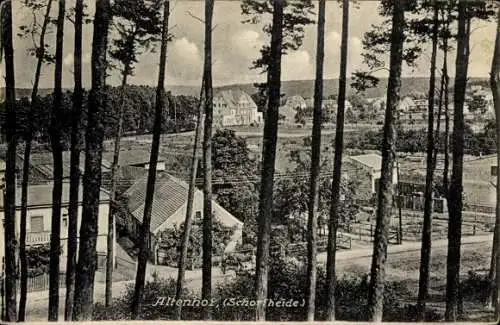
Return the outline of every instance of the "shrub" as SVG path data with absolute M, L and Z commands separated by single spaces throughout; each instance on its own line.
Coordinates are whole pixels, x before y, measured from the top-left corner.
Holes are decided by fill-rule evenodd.
M 305 311 L 306 285 L 306 265 L 294 258 L 274 259 L 270 265 L 269 276 L 268 298 L 275 300 L 290 300 L 297 301 L 301 306 L 292 308 L 282 307 L 268 307 L 266 312 L 268 321 L 299 321 L 304 319 Z M 226 281 L 218 285 L 213 292 L 215 303 L 213 310 L 213 320 L 228 321 L 254 321 L 256 307 L 249 303 L 255 297 L 254 292 L 255 277 L 253 272 L 241 272 L 231 281 Z M 360 277 L 345 277 L 337 280 L 335 296 L 336 300 L 336 319 L 344 321 L 367 321 L 367 303 L 369 283 L 368 274 Z M 167 280 L 155 278 L 152 282 L 148 282 L 145 287 L 143 303 L 141 309 L 140 318 L 146 320 L 158 320 L 173 319 L 174 306 L 153 306 L 159 297 L 175 297 L 175 281 L 171 279 Z M 399 302 L 411 295 L 404 282 L 388 282 L 385 287 L 384 302 L 384 321 L 415 321 L 415 308 L 411 305 Z M 133 297 L 134 288 L 130 286 L 126 291 L 125 295 L 115 301 L 112 307 L 106 308 L 101 305 L 96 305 L 93 319 L 129 319 L 128 311 Z M 317 275 L 316 320 L 326 320 L 326 278 L 324 269 L 319 266 Z M 182 320 L 196 320 L 201 318 L 201 307 L 185 306 L 182 310 Z M 223 306 L 223 300 L 232 298 L 243 303 L 246 299 L 247 303 L 242 306 Z M 428 307 L 427 320 L 435 321 L 440 319 L 440 315 Z M 184 298 L 189 299 L 200 298 L 198 294 L 186 289 Z
M 163 305 L 157 304 L 158 298 L 164 297 L 167 298 L 175 298 L 176 282 L 174 279 L 162 279 L 154 276 L 153 281 L 147 282 L 145 285 L 143 298 L 139 314 L 139 319 L 146 320 L 165 320 L 174 319 L 175 306 L 169 304 L 166 299 Z M 107 308 L 101 304 L 96 304 L 94 310 L 94 320 L 126 320 L 131 319 L 130 314 L 130 307 L 133 300 L 134 292 L 134 286 L 129 284 L 123 296 L 114 300 L 113 305 Z M 201 314 L 201 307 L 185 306 L 182 310 L 182 319 L 198 319 Z M 185 289 L 183 298 L 192 300 L 199 297 L 193 292 Z
M 469 271 L 467 278 L 462 281 L 461 284 L 462 296 L 465 301 L 478 302 L 483 302 L 487 300 L 490 289 L 490 283 L 486 275 L 481 275 L 474 271 Z
M 160 260 L 160 263 L 174 267 L 177 267 L 181 247 L 184 223 L 182 223 L 179 227 L 175 226 L 172 228 L 167 229 L 160 233 L 160 240 L 159 247 L 165 257 Z M 187 267 L 190 269 L 201 267 L 202 245 L 202 219 L 197 217 L 193 220 L 188 244 L 187 257 Z M 221 256 L 235 231 L 235 228 L 227 227 L 216 217 L 215 217 L 212 224 L 213 242 L 213 256 Z

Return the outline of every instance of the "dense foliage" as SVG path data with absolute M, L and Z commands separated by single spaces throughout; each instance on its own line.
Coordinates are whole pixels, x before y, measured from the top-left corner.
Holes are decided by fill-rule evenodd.
M 276 223 L 287 225 L 290 238 L 291 241 L 299 241 L 305 239 L 307 214 L 308 208 L 309 179 L 310 161 L 310 150 L 292 150 L 290 156 L 290 162 L 296 167 L 292 170 L 286 171 L 289 176 L 278 178 L 276 182 L 275 202 L 274 204 L 275 210 L 274 214 Z M 329 214 L 331 202 L 331 168 L 327 168 L 333 164 L 328 153 L 330 150 L 327 146 L 324 150 L 325 154 L 322 159 L 321 166 L 323 172 L 320 176 L 319 185 L 319 214 L 318 218 L 319 228 L 326 226 Z M 343 224 L 354 218 L 358 211 L 358 207 L 355 200 L 356 181 L 343 178 L 340 192 L 342 200 L 339 208 L 340 224 Z M 309 142 L 310 138 L 306 138 L 305 142 Z M 306 149 L 311 147 L 305 143 Z
M 123 130 L 125 134 L 147 134 L 152 131 L 154 120 L 154 110 L 155 96 L 153 87 L 145 86 L 127 86 L 125 89 Z M 195 124 L 194 118 L 197 107 L 197 98 L 182 95 L 174 96 L 167 94 L 169 101 L 168 109 L 164 111 L 165 117 L 162 128 L 164 133 L 170 133 L 194 130 Z M 48 111 L 52 104 L 52 94 L 40 98 L 33 109 L 35 123 L 34 138 L 41 143 L 49 144 L 49 136 L 48 131 L 50 123 L 50 115 Z M 118 120 L 118 109 L 121 98 L 121 90 L 117 87 L 108 87 L 106 94 L 108 98 L 108 109 L 105 113 L 104 124 L 104 135 L 106 139 L 115 136 Z M 61 114 L 62 136 L 62 141 L 66 148 L 69 146 L 71 127 L 72 92 L 69 91 L 63 94 Z M 26 127 L 30 105 L 28 99 L 24 98 L 17 101 L 17 130 L 19 136 L 22 140 L 27 133 Z M 84 109 L 83 120 L 83 125 L 86 125 L 87 115 Z M 0 104 L 0 115 L 4 115 L 4 104 Z M 88 93 L 84 93 L 84 107 L 86 106 Z M 5 126 L 2 124 L 2 132 L 5 132 Z
M 51 245 L 47 244 L 32 246 L 27 247 L 26 253 L 28 269 L 28 277 L 35 277 L 42 274 L 47 274 L 49 271 L 50 249 L 50 246 Z
M 485 125 L 483 130 L 479 132 L 473 132 L 470 126 L 466 125 L 465 134 L 465 141 L 464 146 L 465 154 L 476 155 L 476 156 L 493 154 L 496 151 L 495 128 L 493 121 L 488 121 Z M 411 153 L 424 152 L 427 144 L 426 139 L 427 134 L 425 129 L 417 130 L 406 130 L 401 128 L 397 130 L 398 136 L 396 140 L 396 147 L 398 151 Z M 378 131 L 367 131 L 354 134 L 346 139 L 346 148 L 366 150 L 379 150 L 383 136 L 383 130 Z M 438 150 L 442 152 L 444 145 L 444 132 L 440 132 L 439 137 L 435 140 L 438 144 Z
M 225 129 L 215 131 L 212 140 L 213 187 L 213 193 L 218 203 L 234 216 L 244 222 L 243 237 L 244 242 L 254 242 L 255 238 L 255 221 L 258 208 L 258 183 L 254 181 L 258 173 L 258 164 L 251 155 L 247 144 L 245 138 L 236 136 L 235 131 Z M 199 179 L 203 179 L 203 169 L 199 168 L 198 173 Z
M 184 224 L 183 222 L 181 225 L 166 229 L 159 234 L 159 249 L 165 257 L 165 260 L 161 261 L 164 264 L 171 266 L 176 267 L 178 262 L 182 239 Z M 194 218 L 192 224 L 188 245 L 187 260 L 187 264 L 188 268 L 201 267 L 202 247 L 202 240 L 203 240 L 202 225 L 203 221 L 200 215 L 200 218 Z M 212 223 L 213 245 L 213 256 L 219 256 L 223 254 L 226 247 L 234 233 L 235 229 L 222 224 L 216 215 Z

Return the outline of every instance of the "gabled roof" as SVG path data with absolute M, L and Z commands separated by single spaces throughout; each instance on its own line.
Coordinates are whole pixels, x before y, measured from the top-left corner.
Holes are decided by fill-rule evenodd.
M 42 152 L 35 152 L 30 155 L 30 165 L 46 176 L 47 178 L 52 179 L 53 177 L 53 158 L 52 153 L 48 151 Z M 70 151 L 63 151 L 63 177 L 67 179 L 70 175 Z M 80 155 L 80 169 L 83 173 L 85 164 L 85 154 L 83 151 Z M 101 164 L 105 170 L 109 164 L 104 158 Z M 22 154 L 18 154 L 18 159 L 24 162 L 24 158 Z
M 299 95 L 294 95 L 292 96 L 287 98 L 286 101 L 286 106 L 292 107 L 293 108 L 300 107 L 304 107 L 307 105 L 305 99 Z
M 52 206 L 52 197 L 53 183 L 47 183 L 49 184 L 33 185 L 28 186 L 28 207 L 43 206 Z M 69 183 L 63 183 L 62 196 L 62 205 L 64 206 L 69 204 L 69 193 L 70 187 Z M 109 194 L 103 190 L 101 190 L 100 195 L 100 201 L 109 201 Z M 20 192 L 22 188 L 18 187 L 18 195 L 16 195 L 16 207 L 20 208 L 21 204 L 21 197 Z M 80 185 L 79 190 L 79 203 L 83 202 L 83 187 L 84 186 Z M 3 195 L 0 195 L 0 209 L 3 210 L 4 204 L 4 200 Z
M 382 158 L 380 155 L 371 153 L 373 154 L 367 154 L 355 156 L 351 156 L 350 158 L 355 161 L 369 168 L 376 170 L 381 170 L 382 162 Z
M 121 148 L 119 158 L 119 163 L 120 167 L 131 166 L 135 166 L 149 164 L 150 158 L 150 152 L 149 148 L 143 147 L 145 148 L 135 148 L 127 149 Z M 113 161 L 113 151 L 103 153 L 103 157 L 108 163 Z M 158 162 L 164 162 L 166 159 L 160 156 L 158 158 Z
M 246 92 L 239 90 L 221 90 L 216 93 L 214 97 L 215 99 L 222 100 L 229 106 L 237 106 L 239 101 L 241 97 L 243 97 L 250 102 L 250 104 L 256 107 L 256 105 L 251 96 L 246 93 Z
M 151 219 L 150 231 L 153 232 L 186 203 L 188 194 L 188 185 L 184 182 L 166 173 L 158 173 L 156 180 L 153 203 Z M 142 222 L 144 210 L 147 182 L 147 176 L 136 181 L 123 195 L 128 199 L 127 205 L 129 211 L 138 221 Z

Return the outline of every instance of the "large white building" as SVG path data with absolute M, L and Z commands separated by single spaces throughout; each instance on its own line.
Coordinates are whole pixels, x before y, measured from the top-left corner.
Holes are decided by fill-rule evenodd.
M 216 127 L 237 126 L 247 126 L 253 124 L 259 124 L 263 123 L 262 113 L 258 112 L 258 108 L 250 95 L 242 91 L 233 91 L 226 90 L 215 93 L 213 101 L 214 107 L 213 122 Z

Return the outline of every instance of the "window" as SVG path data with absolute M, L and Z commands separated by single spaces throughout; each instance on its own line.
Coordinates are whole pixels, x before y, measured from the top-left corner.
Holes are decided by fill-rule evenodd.
M 31 216 L 30 219 L 30 231 L 33 232 L 43 232 L 44 230 L 44 220 L 43 216 Z
M 196 211 L 195 216 L 196 219 L 201 219 L 202 217 L 201 216 L 201 212 L 200 211 Z
M 68 214 L 63 214 L 63 215 L 62 221 L 63 227 L 67 228 L 68 226 Z
M 376 178 L 374 184 L 375 187 L 374 190 L 375 193 L 378 193 L 380 186 L 380 178 Z

